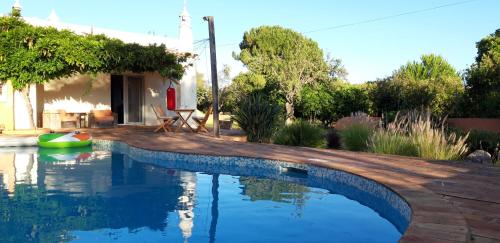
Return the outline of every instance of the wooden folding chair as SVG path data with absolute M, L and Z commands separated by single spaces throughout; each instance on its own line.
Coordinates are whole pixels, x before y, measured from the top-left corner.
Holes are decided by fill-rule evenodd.
M 208 132 L 207 128 L 205 127 L 206 123 L 207 122 L 209 117 L 212 112 L 212 106 L 209 106 L 209 107 L 204 117 L 193 117 L 193 120 L 198 123 L 198 128 L 197 126 L 196 132 Z
M 163 129 L 165 133 L 172 131 L 172 125 L 177 121 L 178 117 L 176 116 L 167 116 L 163 109 L 159 105 L 155 105 L 151 104 L 151 106 L 157 118 L 157 119 L 160 123 L 159 127 L 153 132 L 157 132 Z

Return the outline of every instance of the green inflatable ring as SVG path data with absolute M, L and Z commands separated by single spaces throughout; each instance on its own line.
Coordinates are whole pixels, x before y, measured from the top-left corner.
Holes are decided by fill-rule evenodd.
M 39 141 L 38 144 L 40 147 L 47 148 L 66 148 L 79 147 L 83 147 L 88 146 L 92 144 L 92 141 L 90 140 L 85 140 L 87 141 L 83 141 L 65 142 L 43 142 Z
M 76 133 L 71 133 L 67 134 L 61 133 L 52 133 L 48 134 L 40 135 L 38 139 L 38 143 L 39 147 L 46 148 L 64 148 L 83 147 L 91 145 L 92 143 L 90 136 L 88 136 L 90 139 L 75 141 L 52 141 L 54 140 L 64 136 L 78 136 L 78 134 Z

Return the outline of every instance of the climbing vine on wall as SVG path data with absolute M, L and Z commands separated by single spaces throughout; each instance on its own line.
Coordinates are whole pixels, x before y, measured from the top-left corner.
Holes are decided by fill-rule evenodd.
M 137 73 L 148 72 L 158 72 L 165 78 L 180 79 L 184 72 L 183 63 L 190 57 L 186 54 L 180 55 L 167 52 L 165 45 L 158 45 L 142 46 L 138 44 L 128 44 L 116 39 L 112 39 L 102 35 L 79 35 L 67 30 L 60 30 L 50 27 L 38 27 L 29 25 L 19 18 L 13 17 L 0 17 L 0 80 L 11 80 L 15 89 L 21 89 L 31 84 L 44 83 L 52 79 L 63 78 L 77 73 L 118 72 L 128 71 Z
M 104 73 L 129 71 L 134 73 L 151 72 L 157 72 L 165 78 L 181 79 L 184 72 L 184 65 L 189 58 L 189 54 L 176 54 L 167 51 L 165 45 L 156 45 L 142 46 L 138 44 L 129 44 L 117 39 L 112 39 L 102 35 L 78 35 L 68 30 L 61 30 L 51 27 L 41 27 L 29 25 L 18 16 L 11 14 L 11 16 L 0 17 L 0 80 L 11 80 L 14 89 L 21 91 L 27 103 L 28 110 L 32 113 L 28 98 L 28 87 L 32 84 L 42 84 L 50 80 L 67 77 L 76 74 L 106 72 Z

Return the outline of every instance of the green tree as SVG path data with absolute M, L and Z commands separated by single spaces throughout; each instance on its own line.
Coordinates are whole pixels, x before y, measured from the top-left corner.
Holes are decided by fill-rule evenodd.
M 250 94 L 251 93 L 262 90 L 266 87 L 266 83 L 267 83 L 265 78 L 263 75 L 250 72 L 246 73 L 241 73 L 234 78 L 231 84 L 234 87 L 235 91 L 242 95 Z
M 251 73 L 262 75 L 265 79 L 268 87 L 275 87 L 274 91 L 284 97 L 287 117 L 287 122 L 294 118 L 294 109 L 297 102 L 300 98 L 301 91 L 304 86 L 318 81 L 328 76 L 329 68 L 328 64 L 324 59 L 323 51 L 319 48 L 317 43 L 310 39 L 295 31 L 277 26 L 264 26 L 252 29 L 244 34 L 243 40 L 240 44 L 241 54 L 234 56 L 239 60 L 248 68 Z
M 497 29 L 494 33 L 484 38 L 480 41 L 477 44 L 478 53 L 474 64 L 466 70 L 464 77 L 466 81 L 466 98 L 464 110 L 465 115 L 480 117 L 500 117 L 500 29 Z
M 367 82 L 366 85 L 369 94 L 369 98 L 373 104 L 372 106 L 373 110 L 373 114 L 377 116 L 384 116 L 389 119 L 386 121 L 392 121 L 395 116 L 402 106 L 397 102 L 401 102 L 398 91 L 393 89 L 390 85 L 390 78 L 386 78 L 380 80 Z
M 212 99 L 212 93 L 211 88 L 207 83 L 202 73 L 197 73 L 196 75 L 197 87 L 197 109 L 198 109 L 202 111 L 207 111 L 208 107 L 212 104 L 213 97 Z
M 436 115 L 445 115 L 455 108 L 460 97 L 462 96 L 464 88 L 460 77 L 455 69 L 440 55 L 422 55 L 420 62 L 414 61 L 402 66 L 394 72 L 392 76 L 387 79 L 379 81 L 383 83 L 377 85 L 377 87 L 383 90 L 379 90 L 372 96 L 383 100 L 373 102 L 379 105 L 386 103 L 394 104 L 387 107 L 377 107 L 378 111 L 383 110 L 386 112 L 395 112 L 386 108 L 401 110 L 410 110 L 423 107 L 428 108 Z
M 219 98 L 219 111 L 224 112 L 233 112 L 236 106 L 237 99 L 234 93 L 235 89 L 229 85 L 231 77 L 230 76 L 231 69 L 229 65 L 224 65 L 224 68 L 218 72 Z M 197 106 L 199 110 L 206 111 L 209 106 L 213 104 L 212 86 L 205 81 L 203 74 L 197 72 Z
M 352 113 L 360 111 L 367 113 L 371 113 L 372 102 L 371 104 L 367 85 L 360 85 L 350 84 L 344 81 L 336 81 L 332 80 L 329 82 L 325 82 L 317 85 L 305 87 L 302 91 L 302 98 L 298 106 L 298 110 L 303 117 L 307 117 L 311 120 L 319 119 L 324 125 L 328 125 L 337 120 L 343 117 L 348 116 Z

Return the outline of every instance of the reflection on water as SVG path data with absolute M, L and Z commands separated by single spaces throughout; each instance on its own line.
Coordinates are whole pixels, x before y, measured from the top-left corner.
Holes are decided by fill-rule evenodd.
M 223 175 L 211 175 L 174 169 L 162 168 L 134 161 L 119 153 L 84 149 L 76 150 L 39 150 L 34 149 L 0 150 L 0 157 L 0 242 L 54 242 L 69 241 L 92 242 L 99 241 L 152 242 L 168 240 L 172 242 L 289 242 L 322 241 L 349 242 L 377 241 L 384 242 L 396 241 L 401 235 L 391 224 L 377 215 L 373 210 L 338 195 L 333 195 L 324 190 L 281 181 Z
M 184 190 L 183 185 L 191 182 L 184 182 L 186 176 L 176 171 L 171 171 L 129 161 L 121 154 L 114 154 L 102 155 L 94 161 L 64 164 L 41 162 L 42 154 L 38 156 L 31 154 L 16 154 L 10 156 L 11 161 L 2 160 L 2 165 L 9 164 L 13 165 L 14 177 L 7 175 L 12 180 L 6 193 L 3 189 L 0 203 L 1 220 L 0 233 L 2 240 L 19 242 L 23 240 L 53 242 L 74 238 L 70 232 L 74 230 L 82 230 L 86 231 L 107 228 L 119 229 L 126 228 L 133 231 L 143 227 L 147 227 L 152 230 L 162 230 L 166 228 L 168 212 L 174 211 L 180 202 L 178 198 L 182 195 Z M 24 230 L 15 236 L 8 232 L 15 232 L 20 229 Z M 193 179 L 192 173 L 188 173 L 187 180 Z
M 250 200 L 254 201 L 261 200 L 268 200 L 285 203 L 290 203 L 296 206 L 296 214 L 300 217 L 304 205 L 306 200 L 306 193 L 309 192 L 309 188 L 302 185 L 289 183 L 281 181 L 277 181 L 268 179 L 259 179 L 251 177 L 241 177 L 239 180 L 242 186 L 242 194 L 249 196 Z

